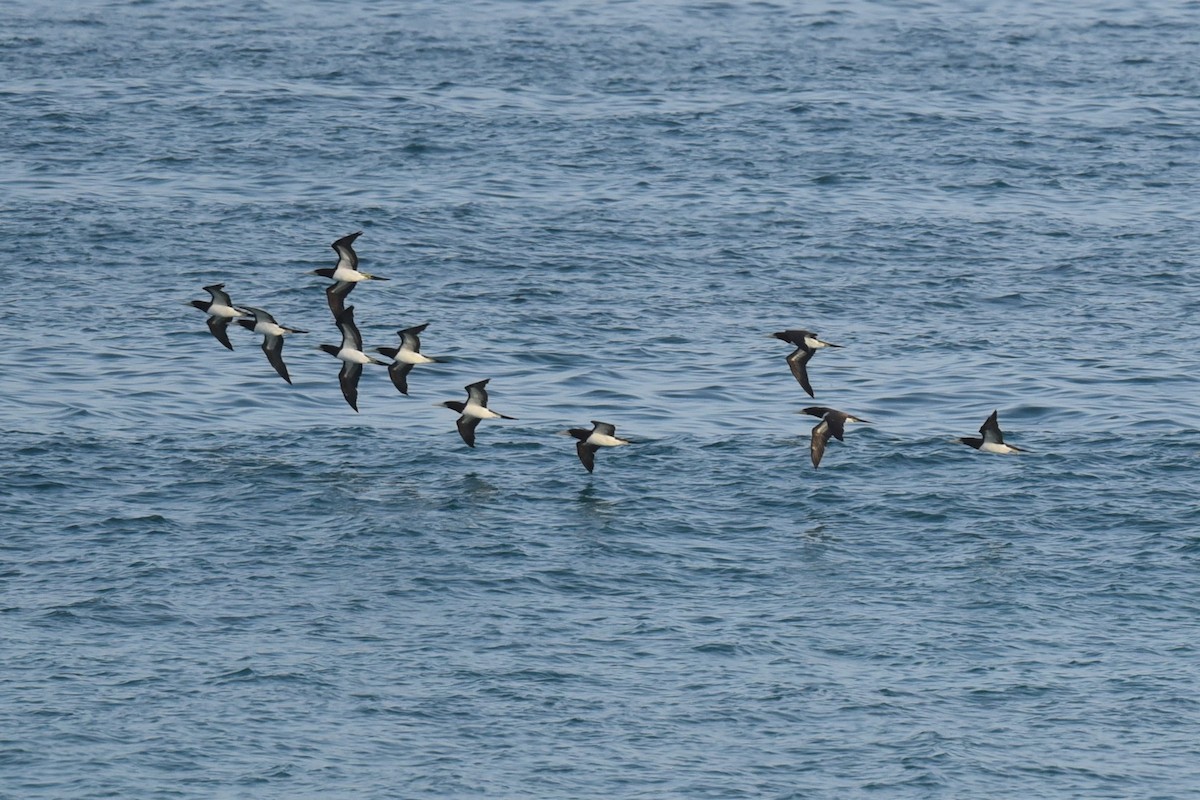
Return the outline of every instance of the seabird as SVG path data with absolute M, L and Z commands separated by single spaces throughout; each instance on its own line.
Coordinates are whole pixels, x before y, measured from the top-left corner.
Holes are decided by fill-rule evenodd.
M 435 359 L 420 354 L 420 343 L 419 334 L 425 330 L 429 323 L 426 323 L 398 331 L 402 343 L 399 348 L 381 347 L 375 351 L 393 359 L 393 363 L 389 365 L 388 371 L 393 383 L 402 394 L 408 395 L 407 376 L 416 364 L 434 363 Z
M 834 437 L 843 442 L 844 427 L 847 422 L 871 424 L 866 420 L 838 410 L 825 407 L 808 407 L 799 412 L 822 418 L 821 422 L 813 427 L 810 446 L 811 457 L 814 468 L 818 468 L 830 437 Z
M 285 334 L 298 333 L 307 333 L 307 331 L 279 325 L 272 315 L 261 309 L 245 306 L 245 310 L 253 315 L 254 321 L 242 319 L 237 320 L 240 325 L 252 331 L 263 335 L 262 348 L 267 357 L 269 362 L 286 382 L 292 383 L 286 366 L 282 359 L 283 338 Z
M 354 322 L 354 306 L 349 306 L 337 317 L 336 324 L 342 333 L 343 339 L 340 347 L 326 344 L 319 345 L 319 349 L 344 361 L 338 376 L 343 394 L 348 404 L 357 412 L 357 388 L 363 365 L 368 363 L 386 365 L 386 363 L 366 354 L 362 349 L 362 337 Z
M 353 243 L 364 231 L 358 231 L 336 240 L 331 246 L 339 256 L 335 267 L 314 270 L 309 273 L 332 279 L 336 282 L 326 288 L 328 304 L 336 319 L 344 309 L 344 300 L 356 283 L 366 280 L 389 280 L 386 278 L 369 274 L 358 270 L 358 257 L 353 247 Z
M 816 333 L 798 329 L 778 332 L 769 335 L 793 345 L 798 348 L 786 358 L 792 373 L 802 387 L 811 398 L 815 396 L 807 375 L 806 365 L 817 349 L 832 347 L 839 348 L 843 346 L 819 340 Z
M 584 429 L 570 429 L 565 432 L 578 440 L 576 446 L 578 457 L 590 474 L 594 468 L 595 454 L 600 447 L 612 447 L 629 444 L 629 440 L 619 438 L 615 436 L 615 426 L 611 424 L 592 420 L 592 430 Z
M 437 404 L 461 413 L 456 425 L 462 439 L 470 448 L 475 446 L 475 430 L 481 419 L 502 418 L 512 420 L 516 418 L 497 413 L 487 408 L 488 396 L 485 388 L 490 379 L 485 379 L 464 387 L 467 393 L 467 402 L 449 401 Z
M 957 440 L 982 452 L 1005 454 L 1023 452 L 1027 451 L 1004 443 L 1003 435 L 998 423 L 998 410 L 994 410 L 979 430 L 983 438 L 969 437 L 961 437 Z
M 247 316 L 246 312 L 241 308 L 233 306 L 229 295 L 223 289 L 225 284 L 216 284 L 203 287 L 212 297 L 211 301 L 191 300 L 188 304 L 208 314 L 207 326 L 214 337 L 224 346 L 233 351 L 233 347 L 228 337 L 227 326 L 231 320 Z

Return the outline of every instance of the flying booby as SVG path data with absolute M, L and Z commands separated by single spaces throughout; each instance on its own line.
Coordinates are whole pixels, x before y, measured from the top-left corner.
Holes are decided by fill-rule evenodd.
M 262 348 L 269 362 L 286 382 L 292 383 L 286 366 L 282 359 L 283 338 L 285 334 L 298 333 L 307 333 L 307 331 L 279 325 L 272 315 L 261 309 L 247 306 L 243 308 L 254 316 L 254 320 L 237 319 L 240 325 L 256 333 L 263 335 Z
M 839 348 L 843 346 L 820 340 L 815 333 L 803 330 L 795 329 L 769 334 L 773 337 L 793 345 L 798 348 L 786 358 L 788 364 L 793 375 L 810 397 L 815 397 L 807 374 L 806 365 L 817 349 L 829 347 Z
M 998 410 L 994 410 L 980 428 L 982 438 L 970 437 L 961 437 L 957 440 L 982 452 L 1005 454 L 1025 452 L 1025 450 L 1004 443 L 1003 434 L 998 424 Z
M 818 467 L 823 456 L 828 442 L 831 436 L 843 442 L 845 423 L 863 423 L 870 424 L 869 421 L 838 410 L 825 407 L 806 407 L 800 413 L 823 418 L 812 430 L 810 449 L 811 457 L 814 468 Z
M 241 308 L 233 306 L 230 297 L 224 290 L 224 284 L 216 284 L 203 287 L 212 297 L 211 301 L 191 300 L 187 304 L 206 312 L 209 316 L 206 324 L 214 337 L 224 346 L 230 350 L 234 349 L 228 337 L 227 327 L 230 321 L 247 316 L 246 312 Z
M 475 430 L 481 419 L 501 418 L 512 420 L 516 418 L 497 413 L 487 407 L 488 399 L 488 394 L 485 388 L 490 379 L 485 379 L 464 387 L 467 393 L 467 402 L 447 401 L 437 405 L 452 409 L 460 413 L 456 426 L 461 437 L 468 446 L 473 448 L 475 444 Z
M 398 334 L 401 340 L 399 348 L 384 347 L 376 348 L 376 352 L 393 359 L 393 363 L 389 365 L 388 371 L 394 385 L 403 394 L 408 395 L 407 376 L 416 364 L 434 363 L 435 359 L 420 354 L 420 343 L 419 334 L 425 330 L 429 323 L 425 323 L 420 325 L 400 330 Z
M 331 246 L 339 256 L 335 267 L 314 270 L 309 273 L 332 279 L 336 282 L 326 288 L 327 300 L 331 311 L 336 319 L 343 311 L 345 298 L 358 282 L 369 280 L 387 280 L 389 279 L 358 270 L 359 259 L 353 247 L 353 243 L 364 231 L 358 231 L 336 240 Z
M 348 404 L 357 412 L 358 383 L 364 364 L 386 365 L 386 363 L 366 354 L 362 349 L 362 340 L 361 335 L 354 321 L 354 306 L 348 306 L 337 318 L 336 323 L 343 337 L 340 347 L 326 344 L 321 344 L 318 348 L 344 362 L 339 373 L 339 380 L 344 397 Z
M 577 440 L 576 448 L 579 459 L 589 473 L 593 472 L 595 455 L 599 447 L 612 447 L 630 444 L 629 440 L 619 438 L 615 436 L 615 426 L 611 424 L 592 420 L 593 429 L 570 429 L 565 432 Z

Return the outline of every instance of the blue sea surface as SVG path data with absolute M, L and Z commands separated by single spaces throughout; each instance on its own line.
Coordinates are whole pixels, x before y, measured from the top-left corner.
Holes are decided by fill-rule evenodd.
M 168 0 L 0 3 L 0 223 L 6 254 L 0 361 L 0 798 L 67 798 L 1177 798 L 1200 797 L 1200 210 L 1200 2 L 907 0 L 787 2 Z M 356 414 L 341 397 L 337 362 L 316 347 L 341 341 L 314 270 L 335 264 L 330 242 L 358 229 L 362 268 L 390 279 L 359 285 L 350 296 L 367 347 L 397 346 L 396 330 L 429 322 L 406 398 L 368 364 Z M 296 329 L 283 348 L 293 386 L 274 373 L 252 333 L 232 325 L 228 352 L 187 304 L 215 283 Z M 446 402 L 487 377 L 493 408 L 517 420 L 483 420 L 475 450 L 462 444 Z M 804 327 L 843 347 L 819 351 L 808 365 L 816 399 L 801 392 L 771 331 Z M 866 418 L 811 467 L 808 405 L 828 405 Z M 562 430 L 606 420 L 634 444 L 600 451 L 589 475 Z M 994 410 L 1019 456 L 984 455 L 959 444 Z

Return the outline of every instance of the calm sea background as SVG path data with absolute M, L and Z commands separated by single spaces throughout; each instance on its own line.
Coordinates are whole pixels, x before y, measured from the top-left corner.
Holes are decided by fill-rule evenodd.
M 6 252 L 0 359 L 0 798 L 1200 798 L 1200 235 L 1200 2 L 1138 2 L 375 2 L 146 0 L 142 2 L 0 2 L 0 223 Z M 379 367 L 365 370 L 357 415 L 341 399 L 335 362 L 315 346 L 339 341 L 314 268 L 333 265 L 332 240 L 358 229 L 362 267 L 392 280 L 359 286 L 350 297 L 368 346 L 395 345 L 397 329 L 428 321 L 423 350 L 446 361 L 414 369 L 404 398 Z M 286 341 L 293 386 L 276 377 L 249 331 L 230 329 L 236 351 L 222 349 L 187 302 L 222 281 L 234 298 L 311 332 Z M 810 328 L 845 349 L 820 351 L 809 365 L 817 401 L 873 420 L 831 445 L 819 471 L 808 462 L 809 406 L 770 331 Z M 476 450 L 463 446 L 443 402 L 488 377 L 493 407 L 519 420 L 483 422 Z M 608 420 L 636 444 L 600 453 L 589 476 L 562 429 Z M 985 456 L 959 444 L 995 409 L 1020 457 Z

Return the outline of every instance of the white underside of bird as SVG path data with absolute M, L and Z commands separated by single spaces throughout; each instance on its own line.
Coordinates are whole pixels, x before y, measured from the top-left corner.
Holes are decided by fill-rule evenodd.
M 612 447 L 630 444 L 629 441 L 610 435 L 592 432 L 584 442 L 585 444 L 595 446 Z
M 368 355 L 360 350 L 344 347 L 337 352 L 336 357 L 348 363 L 361 364 L 366 364 L 370 363 L 377 364 L 383 364 L 385 363 Z
M 352 283 L 375 279 L 372 275 L 351 268 L 338 267 L 334 272 L 331 279 L 339 282 Z
M 472 417 L 480 419 L 488 419 L 499 418 L 503 416 L 485 407 L 473 402 L 467 402 L 460 413 L 464 416 Z
M 259 320 L 254 327 L 254 332 L 269 337 L 279 337 L 291 332 L 290 330 L 279 325 L 277 323 Z
M 207 309 L 206 313 L 214 317 L 226 319 L 232 319 L 250 316 L 250 315 L 237 308 L 223 304 L 211 303 Z
M 418 352 L 401 348 L 394 357 L 395 361 L 408 364 L 421 364 L 434 363 L 435 359 L 425 356 Z

